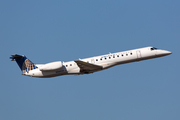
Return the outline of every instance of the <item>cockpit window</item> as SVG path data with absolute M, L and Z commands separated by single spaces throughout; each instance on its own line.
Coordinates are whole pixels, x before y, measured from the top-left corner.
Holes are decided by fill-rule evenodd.
M 157 50 L 157 48 L 153 47 L 152 46 L 151 50 Z
M 156 50 L 159 48 L 152 47 Z
M 151 50 L 154 50 L 154 48 L 151 48 Z

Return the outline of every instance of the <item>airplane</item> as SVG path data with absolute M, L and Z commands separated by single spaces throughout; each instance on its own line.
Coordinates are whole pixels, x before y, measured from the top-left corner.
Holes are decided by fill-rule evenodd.
M 131 50 L 120 52 L 115 53 L 111 53 L 104 55 L 98 56 L 72 61 L 66 62 L 58 61 L 45 64 L 35 64 L 25 57 L 27 56 L 15 54 L 10 56 L 11 61 L 16 61 L 22 72 L 22 75 L 33 77 L 43 78 L 47 78 L 59 76 L 64 75 L 78 75 L 87 74 L 103 70 L 110 68 L 114 66 L 128 63 L 132 62 L 136 62 L 149 59 L 161 57 L 166 56 L 172 54 L 170 51 L 158 49 L 154 47 L 146 47 L 142 48 Z

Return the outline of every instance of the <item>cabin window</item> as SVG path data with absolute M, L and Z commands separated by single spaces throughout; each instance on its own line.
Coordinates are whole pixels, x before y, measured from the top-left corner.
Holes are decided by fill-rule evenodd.
M 122 55 L 123 57 L 123 54 Z
M 112 57 L 115 58 L 115 56 Z
M 68 65 L 65 66 L 68 67 Z
M 116 56 L 119 57 L 119 55 Z
M 102 59 L 103 58 L 99 59 L 102 60 Z
M 111 57 L 108 58 L 111 59 Z
M 128 56 L 128 54 L 125 55 Z
M 98 59 L 95 60 L 98 61 Z
M 105 59 L 106 61 L 106 56 Z
M 131 53 L 130 53 L 131 55 L 133 54 Z
M 69 65 L 72 66 L 72 64 Z

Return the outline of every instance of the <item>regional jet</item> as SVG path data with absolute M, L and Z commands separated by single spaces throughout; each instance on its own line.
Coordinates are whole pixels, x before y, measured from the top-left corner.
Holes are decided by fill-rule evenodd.
M 158 49 L 154 47 L 146 47 L 142 48 L 131 50 L 120 52 L 114 53 L 110 53 L 105 55 L 95 56 L 93 57 L 66 62 L 58 61 L 45 64 L 35 64 L 29 60 L 26 56 L 17 54 L 11 55 L 10 59 L 13 61 L 16 61 L 22 72 L 22 75 L 30 76 L 33 77 L 46 78 L 64 75 L 76 75 L 87 74 L 99 71 L 110 68 L 114 66 L 128 63 L 132 62 L 136 62 L 149 59 L 161 57 L 166 56 L 171 54 L 171 52 L 169 51 Z

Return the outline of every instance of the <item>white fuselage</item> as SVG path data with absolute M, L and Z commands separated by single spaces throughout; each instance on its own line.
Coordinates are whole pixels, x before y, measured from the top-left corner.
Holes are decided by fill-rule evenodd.
M 36 69 L 32 70 L 27 73 L 23 73 L 23 75 L 25 75 L 33 77 L 42 77 L 42 78 L 59 76 L 64 75 L 76 74 L 77 75 L 82 74 L 86 74 L 91 73 L 109 68 L 114 66 L 117 65 L 133 62 L 149 59 L 165 56 L 171 54 L 171 52 L 164 50 L 158 49 L 151 47 L 146 47 L 144 48 L 143 48 L 131 50 L 120 52 L 115 53 L 111 53 L 104 55 L 92 57 L 90 58 L 80 59 L 80 61 L 83 61 L 91 65 L 91 64 L 95 65 L 100 66 L 103 68 L 101 69 L 92 70 L 86 71 L 82 71 L 80 66 L 74 61 L 64 62 L 62 63 L 63 67 L 59 69 L 48 71 L 41 71 L 40 69 Z M 40 68 L 44 65 L 36 64 L 37 67 Z

